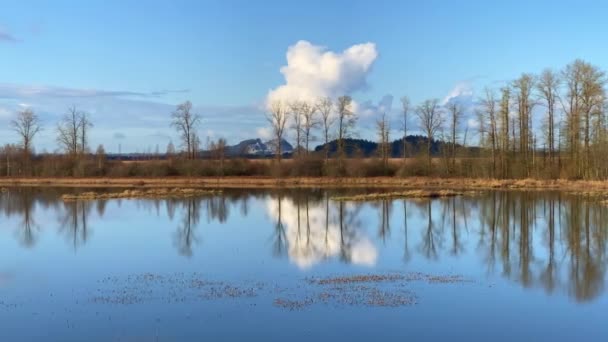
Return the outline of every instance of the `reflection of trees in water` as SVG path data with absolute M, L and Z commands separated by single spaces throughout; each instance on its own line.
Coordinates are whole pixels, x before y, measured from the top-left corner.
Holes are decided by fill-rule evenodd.
M 469 245 L 467 239 L 473 238 L 475 251 L 484 263 L 488 274 L 499 274 L 526 287 L 541 287 L 549 294 L 560 290 L 580 301 L 592 300 L 603 292 L 605 274 L 608 209 L 580 196 L 569 196 L 557 193 L 515 192 L 487 192 L 480 196 L 469 198 L 403 200 L 404 230 L 404 261 L 410 260 L 408 215 L 415 211 L 421 219 L 420 234 L 417 251 L 426 258 L 434 260 L 444 255 L 456 256 L 469 252 L 464 248 Z M 469 224 L 476 227 L 471 236 L 468 228 Z M 378 224 L 383 225 L 384 220 L 381 216 Z
M 205 199 L 207 210 L 207 218 L 208 222 L 216 220 L 221 223 L 223 223 L 227 221 L 229 214 L 229 207 L 227 203 L 227 200 L 225 196 L 212 196 L 214 197 L 209 197 Z
M 552 293 L 555 291 L 559 278 L 556 260 L 555 259 L 555 243 L 556 237 L 555 230 L 555 213 L 556 201 L 553 197 L 548 200 L 543 202 L 543 214 L 547 219 L 547 231 L 545 235 L 545 243 L 548 248 L 548 259 L 545 267 L 542 271 L 539 278 L 542 285 L 547 293 Z
M 433 208 L 432 201 L 428 199 L 423 200 L 415 203 L 421 208 L 424 208 L 423 212 L 426 217 L 426 224 L 422 232 L 422 237 L 421 242 L 419 246 L 419 250 L 426 258 L 431 259 L 437 259 L 438 257 L 437 252 L 438 244 L 441 249 L 441 231 L 434 223 L 432 210 Z
M 457 256 L 464 252 L 464 245 L 460 238 L 460 233 L 459 224 L 460 218 L 457 212 L 458 211 L 456 207 L 457 201 L 457 197 L 454 197 L 441 201 L 442 213 L 442 227 L 450 227 L 451 237 L 452 242 L 450 250 L 450 254 Z M 465 230 L 468 230 L 466 222 L 466 215 L 462 215 L 462 219 L 464 223 Z
M 183 215 L 173 237 L 176 246 L 180 255 L 191 257 L 193 254 L 193 248 L 200 241 L 197 231 L 200 223 L 201 211 L 205 210 L 207 222 L 211 222 L 216 221 L 220 223 L 224 223 L 229 219 L 231 203 L 236 204 L 241 201 L 241 212 L 247 212 L 247 204 L 242 204 L 248 200 L 249 195 L 245 192 L 237 192 L 233 193 L 210 196 L 202 196 L 164 200 L 168 217 L 172 220 L 175 217 L 177 209 L 181 207 L 183 210 Z
M 76 250 L 81 246 L 85 245 L 91 234 L 90 228 L 88 225 L 88 217 L 92 207 L 93 203 L 89 201 L 75 201 L 71 202 L 65 202 L 63 210 L 60 214 L 59 219 L 59 232 L 65 235 L 67 239 L 73 246 L 74 250 Z
M 286 249 L 285 245 L 286 243 L 284 223 L 283 225 L 282 195 L 280 193 L 276 202 L 277 208 L 277 219 L 274 225 L 273 236 L 273 255 L 280 256 L 284 255 Z
M 376 208 L 377 206 L 379 211 L 378 230 L 378 235 L 382 240 L 385 245 L 387 237 L 390 238 L 390 220 L 393 201 L 388 199 L 384 199 L 376 202 Z
M 502 192 L 489 194 L 480 200 L 480 241 L 478 247 L 486 251 L 484 260 L 488 265 L 488 271 L 493 272 L 496 265 L 496 250 L 500 248 L 501 270 L 503 276 L 516 281 L 527 287 L 539 286 L 551 294 L 561 287 L 579 301 L 591 300 L 599 295 L 604 288 L 606 240 L 605 224 L 607 209 L 592 203 L 579 196 L 570 196 L 566 199 L 558 193 L 540 194 L 529 192 Z M 535 252 L 535 248 L 544 249 L 543 253 Z M 535 243 L 534 238 L 540 239 Z
M 350 208 L 342 201 L 339 202 L 338 218 L 340 235 L 340 259 L 348 263 L 353 262 L 353 256 L 356 246 L 358 246 L 360 242 L 358 235 L 360 234 L 361 224 L 359 217 L 359 213 L 362 207 L 360 204 L 355 204 L 354 207 Z
M 174 234 L 174 242 L 180 255 L 191 257 L 193 254 L 193 245 L 199 241 L 196 235 L 196 229 L 197 229 L 200 217 L 200 201 L 193 198 L 182 201 L 183 207 L 183 217 Z
M 176 204 L 177 204 L 175 200 L 171 199 L 167 199 L 165 202 L 167 218 L 168 217 L 172 222 L 175 216 Z
M 589 206 L 580 196 L 569 202 L 569 209 L 564 211 L 566 214 L 565 220 L 567 228 L 567 235 L 568 251 L 570 255 L 569 266 L 569 272 L 571 280 L 569 288 L 569 292 L 576 298 L 580 300 L 586 300 L 594 298 L 603 290 L 605 269 L 605 244 L 606 214 L 604 210 L 596 210 L 592 214 Z
M 0 193 L 0 217 L 4 217 L 9 218 L 14 216 L 18 217 L 18 223 L 14 230 L 16 238 L 23 247 L 29 248 L 34 247 L 37 241 L 40 227 L 35 218 L 35 207 L 47 208 L 56 205 L 56 201 L 50 198 L 55 198 L 52 193 L 45 194 L 33 188 L 16 188 Z M 3 223 L 0 228 L 3 228 Z
M 548 293 L 563 292 L 580 301 L 592 300 L 600 295 L 604 289 L 608 209 L 579 196 L 543 192 L 490 192 L 475 197 L 388 201 L 370 203 L 332 202 L 328 193 L 321 191 L 282 190 L 278 191 L 226 191 L 220 196 L 207 196 L 185 199 L 141 200 L 139 207 L 158 213 L 164 205 L 168 218 L 178 220 L 176 231 L 171 235 L 179 254 L 191 256 L 199 239 L 198 233 L 201 215 L 206 215 L 207 220 L 222 223 L 228 221 L 231 211 L 247 215 L 251 199 L 263 199 L 273 222 L 273 237 L 272 248 L 274 255 L 285 255 L 299 266 L 305 268 L 327 259 L 334 258 L 350 263 L 363 264 L 375 264 L 377 256 L 376 248 L 362 225 L 362 208 L 371 208 L 378 213 L 378 236 L 380 241 L 387 241 L 391 238 L 403 238 L 403 258 L 407 263 L 415 252 L 429 259 L 475 253 L 484 264 L 488 274 L 499 274 L 524 286 L 542 288 Z M 87 243 L 92 235 L 87 218 L 92 210 L 102 217 L 109 201 L 76 202 L 64 203 L 59 200 L 60 190 L 40 189 L 13 189 L 0 195 L 0 219 L 14 217 L 18 223 L 14 230 L 16 238 L 23 247 L 33 247 L 38 240 L 39 228 L 35 218 L 36 210 L 53 207 L 59 214 L 60 231 L 76 249 Z M 391 232 L 391 225 L 403 225 L 403 236 Z M 420 225 L 410 224 L 415 219 Z
M 105 215 L 106 207 L 108 201 L 106 200 L 97 200 L 96 203 L 96 208 L 98 216 L 101 218 Z
M 20 227 L 17 228 L 17 233 L 18 239 L 23 246 L 29 248 L 34 246 L 36 242 L 36 235 L 39 229 L 39 227 L 36 223 L 34 219 L 34 202 L 32 194 L 29 192 L 24 192 L 20 198 L 20 207 L 22 211 L 22 219 L 20 223 Z
M 404 251 L 403 258 L 404 262 L 408 262 L 411 258 L 411 254 L 409 249 L 408 232 L 408 201 L 406 200 L 402 200 L 403 206 L 404 229 Z

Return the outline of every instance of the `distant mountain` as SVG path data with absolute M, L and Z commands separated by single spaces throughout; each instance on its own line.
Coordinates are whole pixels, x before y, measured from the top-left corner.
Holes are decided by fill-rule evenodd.
M 259 139 L 247 139 L 249 140 L 244 140 L 235 145 L 227 146 L 226 151 L 227 155 L 238 155 L 259 154 L 263 154 L 267 149 L 266 145 Z
M 226 151 L 227 156 L 233 156 L 266 157 L 275 155 L 276 145 L 273 140 L 264 142 L 260 139 L 248 139 L 242 141 L 235 145 L 227 146 Z M 378 143 L 372 141 L 361 139 L 345 139 L 345 149 L 348 156 L 354 156 L 371 157 L 377 155 Z M 414 155 L 421 151 L 426 149 L 428 139 L 423 136 L 407 136 L 406 141 L 408 144 L 409 154 Z M 396 158 L 403 156 L 403 139 L 398 139 L 391 142 L 391 156 Z M 434 156 L 440 156 L 444 143 L 434 139 L 431 143 L 431 154 Z M 282 142 L 282 153 L 285 155 L 290 155 L 294 153 L 294 148 L 290 143 L 283 139 Z M 331 156 L 337 154 L 337 139 L 328 143 L 328 149 Z M 325 149 L 325 143 L 314 148 L 315 152 L 322 153 Z
M 260 139 L 247 139 L 249 140 L 244 140 L 235 145 L 227 146 L 226 151 L 228 156 L 271 156 L 276 154 L 276 145 L 275 140 L 264 142 Z M 281 142 L 281 150 L 283 154 L 291 154 L 293 151 L 293 147 L 290 143 L 283 139 Z

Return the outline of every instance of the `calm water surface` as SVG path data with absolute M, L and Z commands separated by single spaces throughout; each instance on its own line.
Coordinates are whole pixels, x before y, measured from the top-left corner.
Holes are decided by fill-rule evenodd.
M 107 200 L 64 203 L 59 197 L 71 189 L 5 189 L 0 195 L 0 341 L 165 341 L 242 340 L 285 341 L 332 340 L 369 341 L 466 339 L 470 341 L 510 340 L 608 340 L 606 278 L 606 243 L 608 236 L 608 209 L 584 197 L 559 193 L 521 192 L 487 192 L 474 197 L 422 200 L 389 200 L 360 203 L 331 201 L 336 191 L 310 190 L 276 191 L 227 190 L 221 195 L 182 199 L 152 200 Z

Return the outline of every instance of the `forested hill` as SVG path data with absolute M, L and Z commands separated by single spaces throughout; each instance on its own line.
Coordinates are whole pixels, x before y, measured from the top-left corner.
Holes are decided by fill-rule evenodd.
M 369 157 L 377 155 L 378 143 L 361 139 L 345 139 L 345 149 L 348 156 L 358 156 Z M 406 140 L 408 147 L 408 155 L 414 155 L 421 151 L 426 151 L 428 139 L 423 136 L 407 136 Z M 391 142 L 391 157 L 403 157 L 403 138 Z M 432 140 L 431 147 L 431 153 L 433 156 L 437 156 L 441 155 L 443 146 L 447 144 L 437 140 Z M 336 139 L 327 144 L 330 156 L 336 155 L 338 144 Z M 325 150 L 326 146 L 327 145 L 323 144 L 315 148 L 315 152 L 321 152 Z

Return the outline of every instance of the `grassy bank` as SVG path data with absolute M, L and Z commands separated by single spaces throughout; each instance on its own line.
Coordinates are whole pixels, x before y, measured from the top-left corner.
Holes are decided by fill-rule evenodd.
M 97 187 L 101 188 L 116 187 L 126 188 L 137 187 L 177 187 L 200 188 L 314 188 L 318 187 L 331 188 L 379 188 L 402 189 L 441 189 L 464 190 L 515 189 L 522 190 L 560 190 L 581 192 L 594 191 L 608 191 L 608 181 L 538 180 L 532 179 L 506 180 L 460 178 L 437 178 L 415 177 L 406 178 L 388 177 L 358 178 L 308 177 L 273 178 L 269 177 L 191 177 L 137 178 L 0 178 L 0 187 L 20 186 L 43 187 Z
M 141 190 L 125 190 L 121 192 L 86 192 L 78 194 L 65 194 L 61 197 L 65 202 L 86 200 L 109 199 L 121 199 L 144 198 L 185 198 L 206 195 L 212 195 L 221 194 L 221 191 L 214 190 L 179 188 L 174 189 L 156 188 L 151 189 Z

